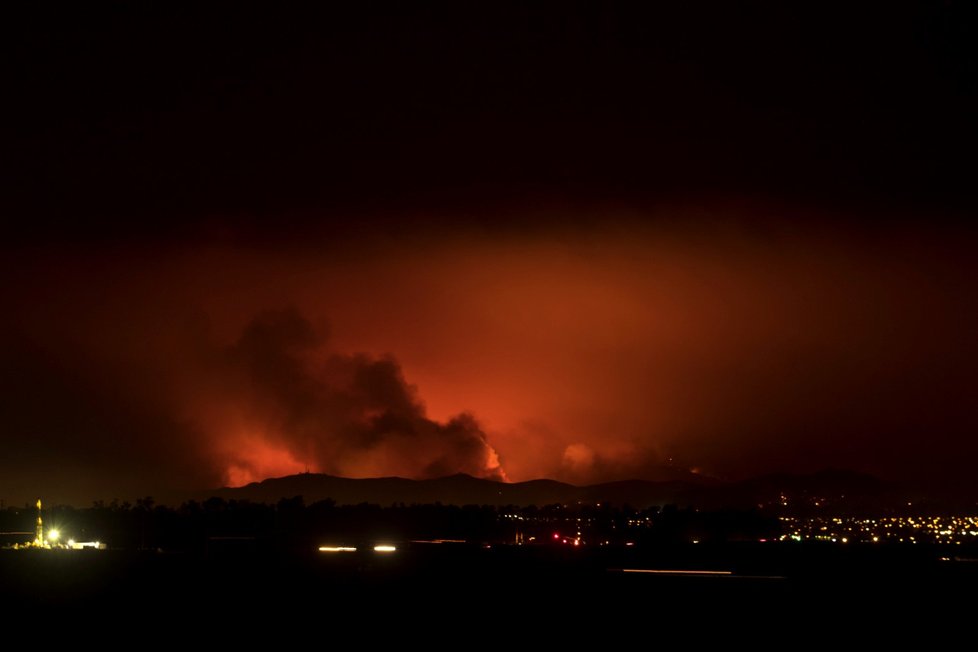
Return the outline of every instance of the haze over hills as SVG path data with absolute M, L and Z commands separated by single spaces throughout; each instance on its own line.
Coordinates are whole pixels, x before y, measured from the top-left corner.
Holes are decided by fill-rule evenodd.
M 662 481 L 630 480 L 581 486 L 546 479 L 509 483 L 477 478 L 462 474 L 427 480 L 414 480 L 396 477 L 353 479 L 322 474 L 308 473 L 268 479 L 236 488 L 222 488 L 205 494 L 222 498 L 258 502 L 275 502 L 283 498 L 302 496 L 307 503 L 330 499 L 339 504 L 375 503 L 380 505 L 427 503 L 497 505 L 537 505 L 604 502 L 638 508 L 670 504 L 708 508 L 746 508 L 775 505 L 797 509 L 817 508 L 872 509 L 889 508 L 901 504 L 906 495 L 868 475 L 845 471 L 829 470 L 807 475 L 784 474 L 764 476 L 736 483 L 727 483 L 709 477 L 690 474 L 682 479 Z

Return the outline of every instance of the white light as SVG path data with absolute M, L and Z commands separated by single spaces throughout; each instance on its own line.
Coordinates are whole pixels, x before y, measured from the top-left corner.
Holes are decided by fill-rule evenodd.
M 58 540 L 60 536 L 60 532 L 56 529 L 51 529 L 48 533 L 48 540 L 53 542 Z
M 354 547 L 334 546 L 321 546 L 317 549 L 321 552 L 356 552 L 358 548 Z
M 382 552 L 386 553 L 391 552 L 396 552 L 396 547 L 392 545 L 375 545 L 373 549 L 376 552 Z

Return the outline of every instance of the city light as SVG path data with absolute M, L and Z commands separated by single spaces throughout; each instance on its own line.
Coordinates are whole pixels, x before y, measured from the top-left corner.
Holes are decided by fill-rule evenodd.
M 973 536 L 978 536 L 978 516 L 908 516 L 900 517 L 865 518 L 851 517 L 810 517 L 806 518 L 788 517 L 780 518 L 786 531 L 781 540 L 808 541 L 870 542 L 875 543 L 887 542 L 908 544 L 927 543 L 960 545 L 974 541 Z
M 317 549 L 321 552 L 333 553 L 344 552 L 357 552 L 357 547 L 337 546 L 321 546 Z
M 57 542 L 60 537 L 60 531 L 56 529 L 52 529 L 48 531 L 48 540 L 52 542 Z
M 376 552 L 387 553 L 396 552 L 396 547 L 392 545 L 375 545 L 373 549 Z

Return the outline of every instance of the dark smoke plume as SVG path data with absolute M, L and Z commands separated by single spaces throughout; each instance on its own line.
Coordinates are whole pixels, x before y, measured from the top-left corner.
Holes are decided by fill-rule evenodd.
M 398 363 L 391 356 L 348 355 L 328 351 L 326 335 L 318 332 L 297 310 L 265 311 L 250 322 L 237 342 L 224 352 L 221 371 L 226 377 L 229 401 L 244 408 L 244 420 L 260 432 L 270 446 L 287 450 L 293 458 L 321 472 L 343 475 L 397 475 L 415 478 L 435 477 L 461 472 L 481 477 L 503 479 L 503 471 L 480 426 L 470 414 L 460 414 L 444 424 L 428 418 L 414 388 L 405 381 Z M 245 458 L 236 460 L 240 470 L 256 463 Z

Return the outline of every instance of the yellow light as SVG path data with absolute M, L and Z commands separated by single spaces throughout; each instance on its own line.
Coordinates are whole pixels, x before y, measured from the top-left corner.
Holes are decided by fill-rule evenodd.
M 56 529 L 51 529 L 48 533 L 48 540 L 53 542 L 58 540 L 60 536 L 60 532 Z
M 73 539 L 69 539 L 66 544 L 70 547 L 68 548 L 74 548 L 75 544 L 75 542 Z
M 334 546 L 321 546 L 317 549 L 321 552 L 357 552 L 357 547 Z
M 375 545 L 373 549 L 376 552 L 380 552 L 387 553 L 396 551 L 396 547 L 392 545 Z

